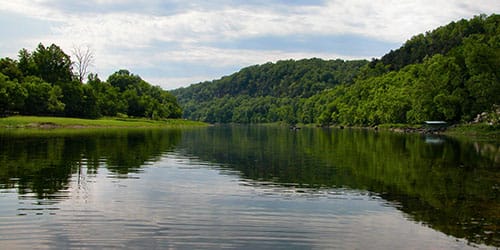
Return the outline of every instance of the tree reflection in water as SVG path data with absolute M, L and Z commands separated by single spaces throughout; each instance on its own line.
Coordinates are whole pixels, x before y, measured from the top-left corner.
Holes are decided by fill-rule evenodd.
M 202 160 L 216 162 L 241 173 L 241 178 L 282 184 L 313 188 L 343 187 L 372 192 L 391 202 L 413 219 L 445 233 L 460 238 L 465 238 L 471 242 L 500 246 L 500 189 L 500 154 L 498 145 L 487 143 L 474 143 L 439 137 L 440 143 L 429 143 L 429 138 L 416 134 L 398 134 L 355 130 L 303 129 L 298 132 L 291 132 L 285 129 L 260 127 L 232 126 L 184 134 L 182 143 L 188 153 L 198 156 Z
M 127 178 L 139 175 L 149 163 L 160 160 L 161 156 L 171 152 L 187 156 L 192 156 L 220 167 L 222 173 L 237 174 L 253 186 L 267 188 L 269 184 L 309 192 L 333 188 L 353 189 L 369 192 L 383 198 L 415 220 L 454 237 L 464 238 L 473 243 L 499 246 L 500 204 L 500 148 L 494 144 L 465 142 L 443 137 L 431 140 L 416 134 L 409 135 L 355 130 L 304 129 L 297 131 L 276 127 L 250 126 L 216 126 L 208 128 L 181 130 L 141 129 L 68 131 L 64 132 L 49 131 L 41 132 L 0 132 L 0 189 L 16 189 L 20 197 L 34 195 L 37 199 L 57 201 L 65 199 L 72 177 L 77 176 L 79 188 L 84 189 L 85 178 L 93 178 L 100 168 L 105 168 L 116 178 Z

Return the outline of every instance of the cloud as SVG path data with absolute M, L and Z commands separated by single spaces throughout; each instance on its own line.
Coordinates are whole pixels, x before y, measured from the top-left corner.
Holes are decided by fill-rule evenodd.
M 195 75 L 197 76 L 183 77 L 147 77 L 143 78 L 145 81 L 155 83 L 159 86 L 166 90 L 171 90 L 179 88 L 181 86 L 187 86 L 191 84 L 202 82 L 212 79 L 216 79 L 214 78 L 219 77 L 221 76 L 213 75 Z
M 230 74 L 225 70 L 282 59 L 309 57 L 342 58 L 346 59 L 379 57 L 386 51 L 396 48 L 412 36 L 462 18 L 468 18 L 481 13 L 500 12 L 500 2 L 495 0 L 474 1 L 470 0 L 463 1 L 425 0 L 418 1 L 400 0 L 352 0 L 348 1 L 330 0 L 282 0 L 268 1 L 260 0 L 170 1 L 152 0 L 144 3 L 130 0 L 102 0 L 80 1 L 46 0 L 19 0 L 15 1 L 3 1 L 0 5 L 0 11 L 9 14 L 12 26 L 31 31 L 24 34 L 15 34 L 12 39 L 2 39 L 0 50 L 14 56 L 21 47 L 33 48 L 40 42 L 47 44 L 56 43 L 69 53 L 74 45 L 87 44 L 94 49 L 96 57 L 95 69 L 100 75 L 107 74 L 120 68 L 139 68 L 141 72 L 133 72 L 147 78 L 196 79 L 200 76 Z M 197 68 L 203 65 L 213 72 L 190 76 L 193 65 Z M 155 71 L 169 73 L 163 77 L 153 76 Z M 161 67 L 175 64 L 176 72 Z M 35 25 L 26 19 L 39 21 L 42 25 Z M 180 65 L 185 62 L 184 70 Z
M 111 43 L 115 44 L 114 38 L 123 39 L 131 39 L 131 44 L 142 44 L 153 39 L 184 42 L 200 42 L 269 35 L 348 34 L 358 34 L 382 40 L 402 42 L 412 35 L 438 26 L 461 17 L 471 17 L 470 11 L 500 10 L 500 4 L 493 1 L 482 1 L 476 4 L 477 1 L 399 1 L 389 0 L 371 1 L 363 0 L 337 1 L 333 0 L 316 5 L 299 6 L 295 5 L 287 6 L 281 0 L 279 4 L 267 4 L 251 5 L 252 1 L 243 5 L 231 5 L 226 1 L 218 1 L 221 5 L 200 4 L 195 1 L 190 4 L 181 4 L 176 1 L 169 1 L 163 5 L 156 1 L 145 4 L 134 4 L 135 1 L 117 1 L 105 0 L 86 1 L 88 6 L 92 5 L 125 10 L 106 13 L 96 13 L 92 10 L 102 7 L 84 8 L 81 12 L 67 11 L 77 4 L 71 4 L 66 1 L 41 1 L 37 4 L 29 4 L 22 0 L 3 7 L 5 9 L 21 12 L 33 17 L 65 23 L 55 30 L 61 35 L 87 34 L 90 30 L 89 39 L 98 36 L 109 36 Z M 154 7 L 165 9 L 171 7 L 177 10 L 173 13 L 167 12 L 163 13 L 145 12 Z

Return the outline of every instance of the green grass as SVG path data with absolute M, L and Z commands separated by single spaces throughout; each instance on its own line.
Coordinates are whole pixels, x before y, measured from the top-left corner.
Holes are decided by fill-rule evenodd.
M 409 124 L 393 123 L 390 123 L 386 124 L 381 124 L 377 126 L 381 129 L 396 129 L 413 128 L 415 129 L 422 128 L 422 125 L 420 124 Z
M 477 140 L 500 141 L 500 125 L 476 124 L 464 124 L 451 127 L 444 133 L 447 135 L 457 137 L 462 137 L 473 138 Z
M 98 119 L 85 119 L 75 118 L 53 117 L 25 116 L 12 116 L 10 117 L 0 118 L 0 128 L 105 128 L 128 127 L 132 128 L 137 127 L 174 127 L 197 126 L 202 126 L 206 125 L 205 123 L 180 119 L 151 120 L 143 118 L 110 118 L 110 117 Z

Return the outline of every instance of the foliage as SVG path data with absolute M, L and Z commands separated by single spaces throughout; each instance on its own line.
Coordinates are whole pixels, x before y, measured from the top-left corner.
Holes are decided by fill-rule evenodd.
M 12 110 L 16 110 L 24 105 L 24 99 L 27 97 L 26 90 L 21 87 L 15 80 L 13 81 L 9 80 L 8 77 L 0 73 L 0 112 L 3 114 L 7 113 Z
M 28 94 L 25 100 L 25 104 L 21 111 L 23 114 L 36 115 L 48 115 L 54 113 L 59 113 L 63 111 L 65 107 L 65 104 L 61 102 L 62 96 L 62 91 L 60 87 L 56 85 L 53 86 L 39 78 L 34 76 L 30 76 L 25 78 L 25 80 L 22 86 L 26 89 Z
M 7 58 L 0 58 L 0 115 L 4 116 L 13 114 L 34 115 L 44 115 L 89 118 L 97 118 L 103 116 L 115 116 L 121 113 L 131 117 L 145 117 L 153 119 L 178 118 L 183 114 L 181 109 L 173 95 L 157 86 L 152 86 L 138 76 L 130 73 L 126 70 L 120 70 L 110 76 L 107 82 L 103 82 L 94 74 L 89 74 L 88 84 L 82 84 L 82 78 L 87 72 L 87 66 L 92 61 L 84 58 L 78 58 L 77 67 L 84 67 L 77 70 L 77 75 L 72 74 L 72 63 L 69 56 L 62 51 L 58 46 L 53 44 L 49 48 L 40 43 L 36 50 L 31 52 L 25 49 L 20 50 L 18 61 Z
M 341 83 L 352 83 L 361 67 L 369 62 L 363 60 L 357 61 L 329 60 L 328 61 L 314 58 L 296 61 L 292 60 L 281 61 L 248 67 L 232 75 L 217 80 L 192 85 L 187 88 L 178 89 L 172 92 L 176 96 L 183 107 L 185 117 L 210 122 L 227 122 L 250 123 L 285 121 L 292 123 L 297 121 L 297 108 L 300 100 L 311 96 Z
M 463 19 L 457 22 L 452 22 L 445 26 L 440 27 L 432 31 L 417 35 L 408 40 L 401 48 L 390 52 L 385 55 L 379 60 L 374 60 L 371 65 L 375 65 L 379 61 L 386 65 L 392 70 L 399 70 L 410 64 L 421 63 L 427 57 L 431 57 L 437 54 L 447 54 L 463 44 L 464 40 L 471 36 L 478 34 L 490 34 L 497 33 L 500 22 L 500 16 L 494 15 L 489 17 L 483 14 L 475 17 L 470 20 Z
M 461 20 L 414 37 L 405 43 L 402 47 L 368 63 L 363 61 L 326 61 L 315 59 L 295 61 L 291 60 L 249 67 L 222 79 L 193 85 L 173 91 L 184 109 L 184 117 L 215 123 L 235 122 L 240 123 L 257 123 L 278 122 L 317 124 L 325 126 L 334 124 L 367 126 L 388 123 L 404 123 L 417 124 L 427 120 L 443 120 L 453 123 L 468 122 L 481 113 L 489 110 L 500 102 L 500 15 L 481 15 L 469 20 Z
M 140 78 L 139 76 L 132 74 L 127 70 L 120 70 L 109 76 L 107 81 L 111 86 L 118 89 L 127 107 L 126 113 L 130 116 L 142 117 L 146 117 L 154 119 L 165 118 L 179 118 L 182 113 L 181 109 L 173 95 L 156 86 L 152 86 Z
M 47 47 L 40 43 L 35 51 L 31 53 L 24 49 L 19 52 L 19 61 L 18 66 L 24 76 L 35 76 L 39 77 L 45 81 L 53 84 L 61 82 L 71 81 L 72 77 L 72 63 L 69 56 L 59 47 L 53 43 L 51 46 Z

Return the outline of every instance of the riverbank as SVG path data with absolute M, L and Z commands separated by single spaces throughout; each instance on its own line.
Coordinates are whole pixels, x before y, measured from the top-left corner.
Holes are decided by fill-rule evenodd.
M 392 131 L 392 132 L 409 133 L 417 133 L 426 134 L 430 133 L 435 134 L 441 134 L 453 137 L 472 138 L 479 140 L 500 141 L 500 125 L 491 125 L 483 123 L 476 123 L 472 124 L 457 124 L 444 128 L 437 130 L 428 130 L 425 126 L 421 125 L 393 124 L 383 124 L 376 127 L 376 129 Z
M 378 131 L 388 131 L 398 133 L 408 133 L 431 134 L 440 134 L 453 137 L 470 138 L 481 141 L 496 141 L 500 142 L 500 125 L 491 125 L 484 123 L 473 123 L 471 124 L 457 124 L 437 129 L 431 129 L 421 124 L 383 124 L 372 126 L 344 126 L 338 125 L 330 126 L 327 128 L 346 129 L 364 129 Z M 296 128 L 307 127 L 322 127 L 316 124 L 298 124 Z M 285 124 L 273 124 L 271 125 L 289 126 Z
M 500 142 L 500 125 L 490 125 L 482 123 L 477 124 L 463 124 L 451 127 L 444 132 L 445 135 L 456 137 L 466 137 L 473 138 L 479 140 L 492 140 Z
M 10 117 L 0 118 L 0 128 L 37 128 L 42 129 L 65 128 L 121 128 L 119 127 L 128 128 L 150 128 L 173 127 L 183 127 L 204 126 L 208 125 L 206 123 L 181 119 L 175 119 L 153 120 L 142 118 L 127 118 L 109 117 L 97 119 L 65 118 L 67 117 L 51 117 L 29 116 L 12 116 Z

